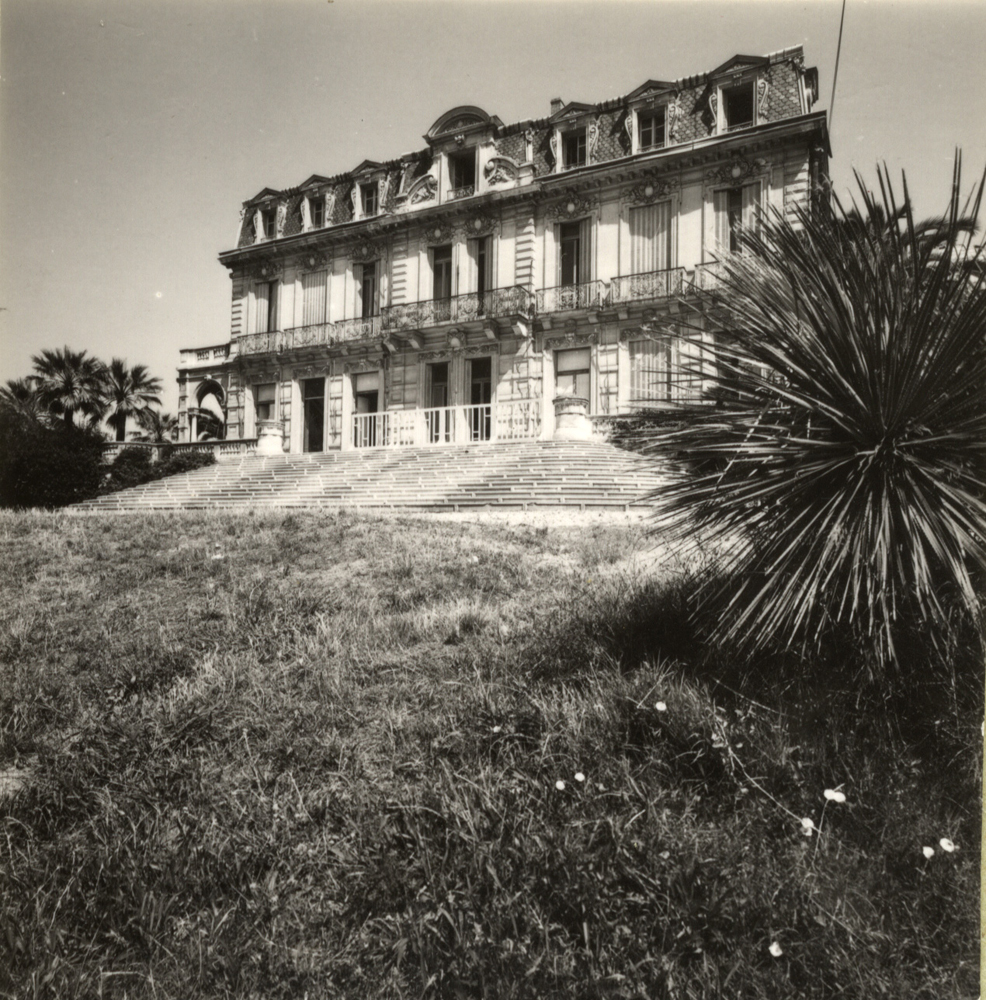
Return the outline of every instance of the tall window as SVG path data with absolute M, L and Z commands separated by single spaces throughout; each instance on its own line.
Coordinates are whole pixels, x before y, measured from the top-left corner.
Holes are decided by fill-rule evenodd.
M 722 94 L 723 115 L 726 131 L 747 127 L 754 124 L 754 86 L 752 81 L 723 89 Z
M 630 369 L 630 402 L 637 406 L 647 406 L 669 401 L 672 397 L 671 347 L 669 342 L 643 339 L 629 341 Z
M 376 316 L 379 312 L 378 279 L 378 262 L 374 261 L 359 266 L 360 273 L 358 281 L 359 313 L 361 318 L 366 319 Z
M 474 148 L 466 152 L 450 154 L 448 159 L 450 178 L 450 186 L 454 197 L 466 197 L 475 193 L 476 175 L 476 153 Z
M 262 209 L 261 215 L 263 230 L 263 235 L 265 239 L 273 239 L 276 235 L 276 218 L 277 210 L 273 207 Z
M 571 395 L 589 399 L 590 385 L 590 363 L 591 349 L 587 347 L 575 349 L 557 351 L 555 355 L 555 386 L 557 395 Z
M 643 274 L 667 269 L 670 265 L 670 201 L 631 209 L 629 219 L 631 243 L 631 266 L 633 274 Z
M 715 227 L 715 235 L 718 249 L 734 252 L 741 250 L 740 229 L 752 230 L 757 220 L 757 210 L 761 197 L 761 185 L 759 181 L 739 187 L 716 191 L 714 195 Z
M 661 148 L 665 145 L 665 130 L 666 118 L 665 109 L 663 107 L 641 113 L 638 118 L 639 126 L 639 144 L 640 150 L 656 149 Z
M 452 247 L 450 244 L 434 247 L 432 251 L 433 263 L 433 299 L 442 300 L 451 298 L 453 286 L 452 275 Z
M 257 422 L 275 420 L 276 382 L 254 385 L 255 414 Z
M 255 306 L 253 320 L 253 333 L 262 333 L 275 331 L 279 328 L 278 319 L 279 281 L 261 282 L 256 285 L 254 291 Z
M 303 304 L 302 325 L 306 326 L 322 324 L 326 321 L 327 293 L 328 275 L 326 270 L 316 271 L 302 275 Z
M 567 170 L 586 165 L 587 160 L 586 151 L 586 133 L 584 129 L 562 135 L 562 150 L 563 168 Z
M 323 197 L 311 197 L 308 199 L 309 213 L 312 228 L 322 228 L 325 224 L 325 202 Z
M 429 442 L 433 443 L 451 440 L 451 426 L 450 415 L 446 409 L 450 402 L 450 375 L 448 362 L 440 362 L 427 365 L 426 405 L 434 411 L 425 415 Z
M 479 314 L 483 314 L 486 307 L 486 293 L 493 288 L 491 237 L 482 237 L 468 241 L 468 250 L 473 268 L 475 290 L 477 294 Z
M 374 216 L 378 214 L 378 187 L 376 182 L 361 184 L 360 189 L 362 212 L 364 218 Z
M 588 254 L 589 246 L 587 220 L 582 220 L 578 222 L 563 223 L 559 226 L 560 268 L 560 284 L 564 286 L 575 285 L 589 281 Z
M 305 379 L 302 384 L 303 407 L 304 411 L 303 442 L 303 451 L 308 452 L 320 452 L 324 450 L 325 378 Z

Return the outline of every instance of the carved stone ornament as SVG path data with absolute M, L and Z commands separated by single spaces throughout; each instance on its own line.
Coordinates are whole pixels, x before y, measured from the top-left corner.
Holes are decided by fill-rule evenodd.
M 361 202 L 359 185 L 354 183 L 351 189 L 350 194 L 352 204 L 353 218 L 357 219 L 361 217 Z
M 454 136 L 454 140 L 457 146 L 461 147 L 464 143 L 465 139 L 465 134 L 460 133 Z
M 363 359 L 343 364 L 345 374 L 360 374 L 380 371 L 383 366 L 382 359 Z
M 548 206 L 546 213 L 549 218 L 556 219 L 575 219 L 592 211 L 595 206 L 593 202 L 579 194 L 571 191 L 559 200 Z
M 303 272 L 314 272 L 324 269 L 328 263 L 328 256 L 323 252 L 315 250 L 310 250 L 302 255 L 298 260 L 298 269 Z
M 630 143 L 630 148 L 633 149 L 634 145 L 635 119 L 635 115 L 632 110 L 628 110 L 624 122 L 624 127 Z
M 667 116 L 668 142 L 675 142 L 678 138 L 678 131 L 682 117 L 680 101 L 680 95 L 676 94 L 673 100 L 668 103 L 667 108 Z
M 412 205 L 428 201 L 432 201 L 436 198 L 438 185 L 437 180 L 432 174 L 426 174 L 413 183 L 409 191 L 408 198 L 408 202 Z
M 598 143 L 600 127 L 599 126 L 599 118 L 597 117 L 590 121 L 587 128 L 587 163 L 595 162 L 595 154 Z
M 430 244 L 440 245 L 452 242 L 455 234 L 454 226 L 449 222 L 437 222 L 426 230 L 425 235 L 426 242 Z
M 424 352 L 419 353 L 418 360 L 422 362 L 451 361 L 448 349 L 444 350 Z
M 524 131 L 525 149 L 525 162 L 529 162 L 533 160 L 533 153 L 536 134 L 534 128 L 529 128 Z
M 382 213 L 386 204 L 387 195 L 390 183 L 390 175 L 386 175 L 378 181 L 378 211 Z
M 757 99 L 757 121 L 766 121 L 766 109 L 769 90 L 769 73 L 760 75 L 757 79 L 756 87 Z
M 277 279 L 283 273 L 283 263 L 278 259 L 269 257 L 257 261 L 248 273 L 250 277 L 260 281 L 269 281 Z
M 713 88 L 710 93 L 709 98 L 709 107 L 712 119 L 712 128 L 714 132 L 717 127 L 718 123 L 718 93 L 716 88 Z
M 769 170 L 770 165 L 767 160 L 760 158 L 754 160 L 736 159 L 706 173 L 705 178 L 706 183 L 713 184 L 738 183 L 752 176 L 760 175 Z
M 484 175 L 488 186 L 502 183 L 513 183 L 517 177 L 517 166 L 509 157 L 493 156 L 486 164 L 484 168 Z
M 550 138 L 550 149 L 554 164 L 556 164 L 560 161 L 559 148 L 559 135 L 557 131 L 553 131 Z
M 483 344 L 469 347 L 463 349 L 463 357 L 470 358 L 488 356 L 493 356 L 499 354 L 499 347 L 495 344 Z
M 498 227 L 498 223 L 497 219 L 485 212 L 477 212 L 471 216 L 461 224 L 461 229 L 466 238 L 482 236 L 488 235 L 494 233 Z
M 287 202 L 282 202 L 277 206 L 275 226 L 275 233 L 276 237 L 282 236 L 284 232 L 287 214 Z
M 381 254 L 379 247 L 371 241 L 367 240 L 362 240 L 353 246 L 350 251 L 351 260 L 356 263 L 366 263 L 379 258 Z
M 646 204 L 667 198 L 679 191 L 680 187 L 680 181 L 678 177 L 670 177 L 659 179 L 648 179 L 642 183 L 627 190 L 624 194 L 625 200 L 635 204 Z
M 579 346 L 592 346 L 598 343 L 598 335 L 592 332 L 579 334 L 572 330 L 567 330 L 564 334 L 544 337 L 544 350 Z
M 294 379 L 302 379 L 322 376 L 327 378 L 331 373 L 331 366 L 329 362 L 321 365 L 309 365 L 301 367 L 294 367 L 293 372 Z

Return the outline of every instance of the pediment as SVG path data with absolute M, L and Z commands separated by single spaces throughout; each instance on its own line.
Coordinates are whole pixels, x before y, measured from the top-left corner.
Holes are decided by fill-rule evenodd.
M 595 105 L 578 102 L 570 102 L 550 117 L 549 121 L 553 124 L 580 117 L 586 114 L 593 113 L 596 109 Z
M 364 174 L 368 174 L 385 169 L 384 165 L 375 161 L 371 161 L 367 159 L 361 162 L 352 172 L 352 176 L 356 177 Z
M 266 187 L 243 204 L 250 206 L 263 202 L 267 202 L 275 200 L 280 197 L 280 191 Z
M 318 187 L 322 185 L 330 183 L 330 179 L 320 175 L 314 174 L 299 185 L 299 189 L 302 190 L 313 187 Z
M 727 74 L 740 72 L 746 69 L 750 69 L 769 65 L 769 58 L 760 56 L 743 55 L 737 54 L 715 69 L 708 76 L 715 77 Z
M 629 102 L 644 98 L 674 91 L 676 86 L 670 82 L 654 80 L 649 80 L 628 94 L 626 100 Z
M 427 132 L 425 138 L 428 142 L 445 135 L 470 131 L 485 127 L 495 127 L 502 124 L 496 116 L 491 116 L 482 109 L 476 106 L 458 106 L 441 115 Z

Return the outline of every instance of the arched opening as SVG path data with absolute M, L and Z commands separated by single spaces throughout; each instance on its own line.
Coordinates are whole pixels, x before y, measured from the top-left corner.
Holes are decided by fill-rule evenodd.
M 226 394 L 221 384 L 211 378 L 201 383 L 195 394 L 197 406 L 189 412 L 191 427 L 191 441 L 209 440 L 220 440 L 225 438 L 226 416 Z

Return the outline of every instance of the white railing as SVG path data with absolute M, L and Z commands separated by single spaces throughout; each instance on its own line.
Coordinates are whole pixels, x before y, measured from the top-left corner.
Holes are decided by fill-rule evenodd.
M 391 411 L 354 415 L 352 441 L 355 448 L 389 448 L 453 444 L 465 444 L 488 441 L 534 439 L 540 434 L 540 409 L 538 400 L 523 400 L 508 403 L 475 405 Z
M 214 454 L 218 461 L 253 453 L 256 448 L 257 438 L 230 439 L 180 443 L 131 441 L 127 442 L 105 442 L 102 447 L 103 462 L 111 462 L 124 450 L 132 449 L 145 451 L 150 454 L 152 463 L 159 461 L 166 457 L 184 453 L 205 452 Z

